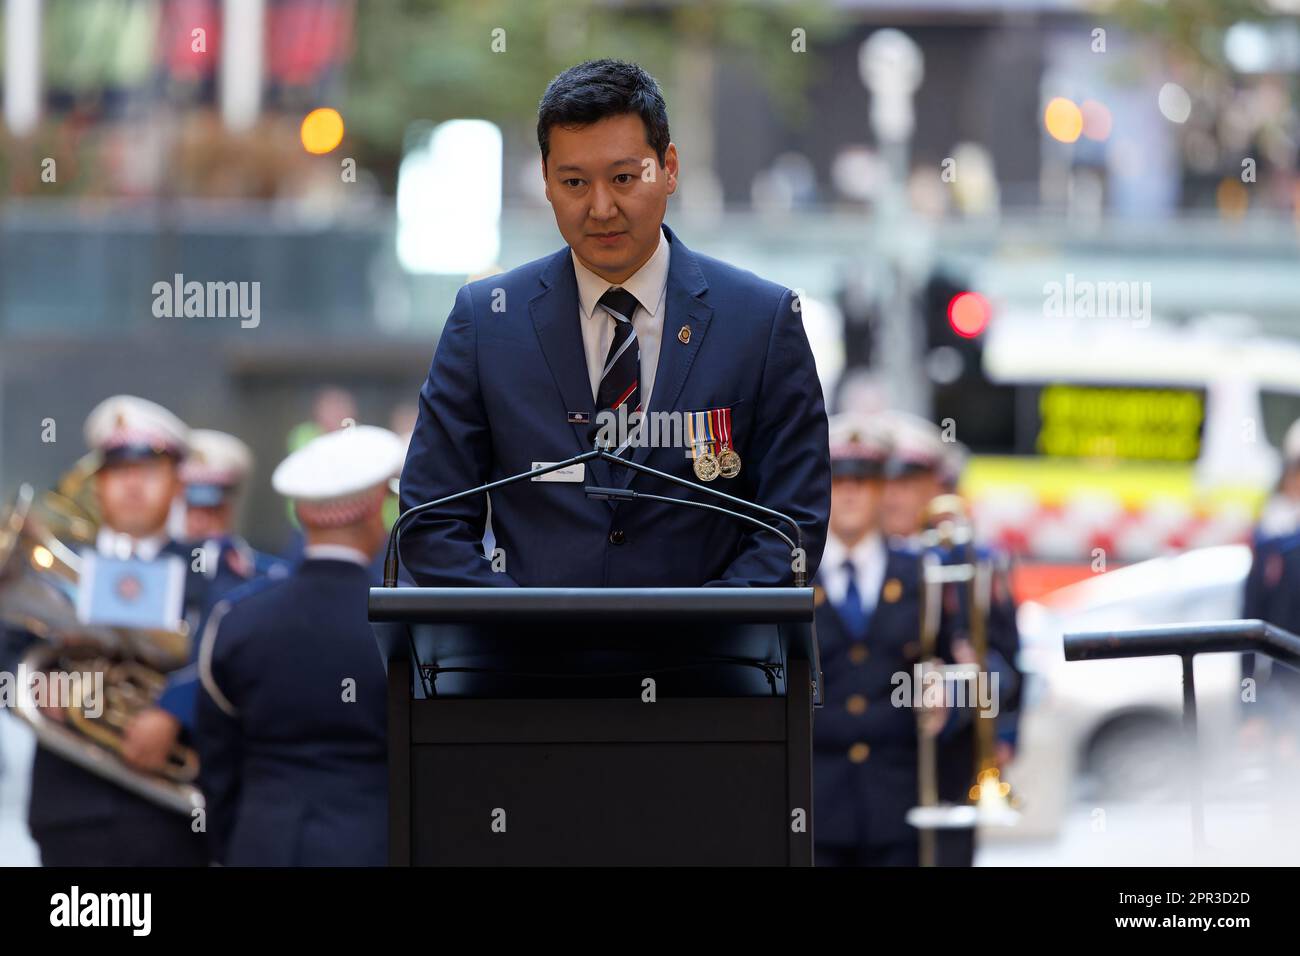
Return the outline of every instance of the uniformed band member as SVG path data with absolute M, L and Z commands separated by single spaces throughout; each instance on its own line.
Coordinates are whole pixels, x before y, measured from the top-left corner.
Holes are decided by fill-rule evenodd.
M 919 416 L 890 409 L 877 417 L 891 451 L 885 469 L 882 522 L 887 534 L 914 543 L 930 523 L 927 510 L 937 495 L 957 492 L 968 449 L 954 440 L 946 440 L 938 426 Z M 1011 564 L 1008 556 L 985 545 L 972 546 L 975 558 L 990 565 L 993 575 L 987 626 L 990 646 L 1000 655 L 999 662 L 1005 665 L 1003 691 L 1008 694 L 998 716 L 998 758 L 1004 765 L 1013 757 L 1018 731 L 1021 676 L 1016 663 L 1019 643 L 1015 603 L 1011 586 Z M 944 597 L 960 605 L 947 609 L 960 628 L 967 619 L 965 613 L 966 590 L 948 586 Z M 969 548 L 950 549 L 940 557 L 946 563 L 971 560 Z
M 44 866 L 200 865 L 207 859 L 202 836 L 192 831 L 190 817 L 163 808 L 38 746 L 33 761 L 29 825 Z M 89 416 L 84 431 L 89 447 L 102 453 L 102 463 L 95 477 L 95 491 L 102 519 L 95 550 L 107 557 L 152 560 L 172 554 L 189 566 L 189 549 L 169 539 L 166 529 L 171 504 L 180 490 L 179 463 L 188 449 L 188 428 L 169 411 L 145 399 L 121 395 L 104 400 Z M 139 767 L 161 766 L 180 733 L 181 717 L 166 699 L 161 706 L 141 712 L 127 725 L 123 756 Z M 185 605 L 187 619 L 196 623 L 202 612 L 202 582 L 193 574 L 186 574 Z
M 996 718 L 982 718 L 949 724 L 940 738 L 939 792 L 960 803 L 963 791 L 970 786 L 970 766 L 980 759 L 976 737 L 977 719 L 994 719 L 993 752 L 989 756 L 1001 771 L 1012 757 L 1016 740 L 1023 676 L 1017 663 L 1019 642 L 1015 603 L 1011 593 L 1009 566 L 1003 557 L 985 546 L 969 542 L 933 548 L 942 564 L 981 564 L 991 573 L 989 604 L 984 621 L 988 671 L 997 674 L 998 709 Z M 971 630 L 969 586 L 949 583 L 943 587 L 942 612 L 953 659 L 965 663 L 977 662 Z M 975 830 L 957 829 L 941 833 L 938 840 L 939 865 L 971 866 L 974 862 Z
M 1265 506 L 1252 538 L 1252 564 L 1245 582 L 1242 604 L 1242 618 L 1263 620 L 1294 633 L 1300 633 L 1300 420 L 1288 429 L 1283 442 L 1283 471 L 1276 490 Z M 1292 746 L 1298 737 L 1294 729 L 1294 718 L 1300 708 L 1300 673 L 1254 654 L 1243 655 L 1243 677 L 1255 681 L 1255 694 L 1244 699 L 1247 731 L 1256 733 L 1269 724 L 1289 738 Z
M 910 669 L 918 652 L 920 563 L 916 554 L 890 547 L 881 529 L 881 501 L 888 450 L 881 432 L 867 420 L 838 416 L 830 422 L 832 498 L 828 539 L 818 577 L 816 623 L 824 681 L 824 707 L 814 717 L 815 840 L 817 865 L 916 865 L 917 833 L 903 820 L 907 810 L 916 804 L 916 715 L 910 710 L 890 706 L 891 678 L 897 671 Z
M 208 581 L 208 601 L 213 605 L 235 588 L 261 575 L 281 577 L 288 573 L 289 564 L 281 559 L 255 550 L 235 531 L 236 503 L 254 463 L 247 445 L 234 436 L 216 430 L 194 429 L 191 433 L 190 453 L 180 468 L 185 488 L 186 540 L 203 551 L 202 570 Z
M 817 582 L 816 624 L 824 682 L 825 705 L 814 717 L 815 856 L 818 865 L 918 865 L 919 832 L 906 821 L 907 811 L 918 804 L 918 715 L 914 708 L 892 704 L 897 674 L 911 675 L 920 655 L 921 558 L 919 554 L 889 541 L 881 525 L 881 504 L 889 450 L 886 430 L 870 419 L 840 415 L 831 421 L 832 502 L 828 540 Z M 973 710 L 955 707 L 936 710 L 926 717 L 939 742 L 940 800 L 961 803 L 974 779 Z M 971 841 L 962 837 L 940 841 L 939 862 L 970 865 Z M 940 629 L 936 655 L 947 662 L 969 656 L 946 625 Z M 989 667 L 999 666 L 992 654 Z
M 214 859 L 227 865 L 383 865 L 387 854 L 386 686 L 384 667 L 368 621 L 368 567 L 387 539 L 382 511 L 389 480 L 401 470 L 405 447 L 391 431 L 367 426 L 354 426 L 318 437 L 283 461 L 272 477 L 275 490 L 293 501 L 306 540 L 303 561 L 283 580 L 264 579 L 238 590 L 214 607 L 202 640 L 199 659 L 202 688 L 198 709 L 197 739 Z
M 912 414 L 891 410 L 878 415 L 878 426 L 882 429 L 890 450 L 885 467 L 886 484 L 883 491 L 880 520 L 884 531 L 888 536 L 906 539 L 921 532 L 925 526 L 925 510 L 930 501 L 946 490 L 945 480 L 949 449 L 941 439 L 940 429 L 927 420 Z

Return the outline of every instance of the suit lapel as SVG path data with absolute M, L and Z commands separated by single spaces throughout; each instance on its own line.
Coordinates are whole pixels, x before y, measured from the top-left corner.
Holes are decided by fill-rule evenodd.
M 663 229 L 670 243 L 670 257 L 659 355 L 649 411 L 669 411 L 674 409 L 692 365 L 705 338 L 714 311 L 699 298 L 708 286 L 694 256 L 668 226 L 664 224 Z M 631 461 L 644 464 L 653 450 L 647 443 L 633 450 Z M 637 475 L 629 469 L 624 469 L 628 473 L 623 484 L 628 485 Z M 688 342 L 682 342 L 680 336 L 682 327 L 689 329 Z M 682 449 L 668 449 L 669 453 L 682 454 Z
M 530 313 L 545 358 L 567 411 L 587 411 L 590 424 L 571 426 L 579 451 L 591 449 L 596 418 L 579 321 L 578 289 L 568 246 L 554 255 L 540 277 L 544 290 L 529 302 Z M 666 224 L 662 227 L 671 247 L 659 357 L 657 364 L 651 411 L 673 411 L 711 321 L 714 310 L 699 298 L 708 286 L 693 254 Z M 636 473 L 626 468 L 621 482 L 612 481 L 611 466 L 601 461 L 588 462 L 597 483 L 628 485 Z M 631 460 L 643 464 L 653 450 L 646 444 L 633 450 Z M 679 336 L 682 326 L 691 329 L 686 343 Z M 682 449 L 669 449 L 670 453 L 680 454 Z
M 567 411 L 582 411 L 588 414 L 588 424 L 570 425 L 579 452 L 592 449 L 595 424 L 595 403 L 591 392 L 590 381 L 579 321 L 579 302 L 576 280 L 568 246 L 555 254 L 540 277 L 545 289 L 529 302 L 530 312 L 543 353 Z M 597 484 L 610 485 L 610 467 L 602 461 L 587 462 Z

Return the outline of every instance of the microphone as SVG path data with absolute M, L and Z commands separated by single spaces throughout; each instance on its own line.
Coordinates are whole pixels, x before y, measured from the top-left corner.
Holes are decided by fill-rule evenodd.
M 483 494 L 527 479 L 591 460 L 605 453 L 596 448 L 563 461 L 551 464 L 545 467 L 533 469 L 414 506 L 401 514 L 394 523 L 390 533 L 385 555 L 384 570 L 384 588 L 396 588 L 398 571 L 398 556 L 401 532 L 411 519 L 436 508 L 479 494 Z
M 584 486 L 584 494 L 595 500 L 617 500 L 621 501 L 648 500 L 696 508 L 726 515 L 768 531 L 778 536 L 789 548 L 793 557 L 798 547 L 789 536 L 775 527 L 753 517 L 731 509 L 705 503 L 636 491 L 630 489 L 595 486 Z M 794 571 L 794 587 L 806 587 L 806 571 Z

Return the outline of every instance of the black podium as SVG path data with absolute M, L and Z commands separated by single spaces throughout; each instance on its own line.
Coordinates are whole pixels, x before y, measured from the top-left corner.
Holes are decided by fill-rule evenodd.
M 388 668 L 390 863 L 394 865 L 812 865 L 811 721 L 820 683 L 811 588 L 591 589 L 373 588 L 369 615 Z

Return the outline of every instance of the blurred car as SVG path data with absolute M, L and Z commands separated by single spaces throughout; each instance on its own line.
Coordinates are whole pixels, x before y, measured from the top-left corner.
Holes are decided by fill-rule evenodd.
M 1181 663 L 1174 657 L 1065 662 L 1062 635 L 1082 631 L 1238 618 L 1251 555 L 1247 545 L 1228 545 L 1197 549 L 1132 565 L 1060 589 L 1020 607 L 1021 661 L 1027 680 L 1016 756 L 1007 773 L 1022 803 L 1022 824 L 1007 836 L 1046 836 L 1056 831 L 1069 804 L 1076 799 L 1177 799 L 1182 781 L 1179 773 L 1184 756 Z M 1211 754 L 1234 737 L 1239 715 L 1241 657 L 1235 654 L 1206 654 L 1194 658 L 1201 750 Z

